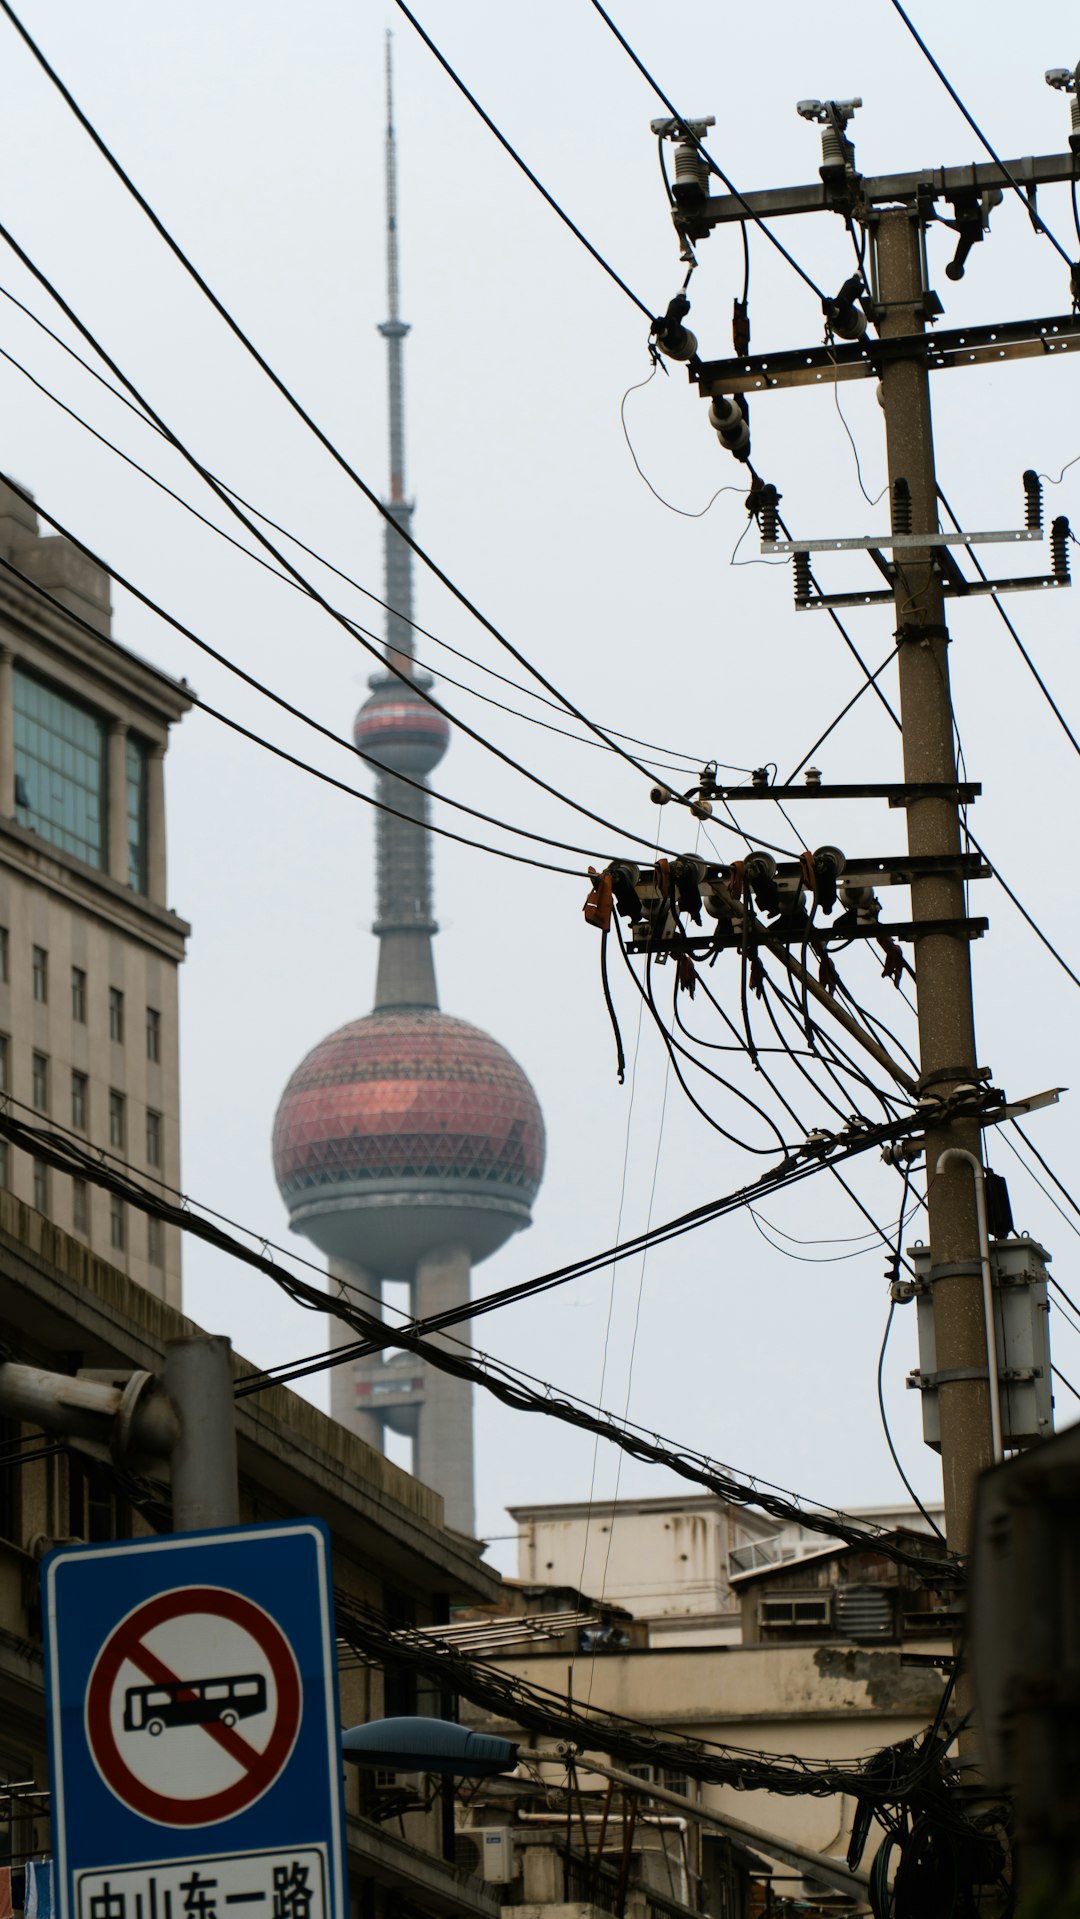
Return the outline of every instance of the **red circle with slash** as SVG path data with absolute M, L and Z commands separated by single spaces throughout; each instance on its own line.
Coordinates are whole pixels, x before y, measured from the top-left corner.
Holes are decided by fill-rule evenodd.
M 173 1827 L 206 1825 L 230 1818 L 248 1809 L 280 1776 L 294 1747 L 302 1713 L 302 1689 L 297 1662 L 288 1639 L 269 1613 L 246 1597 L 221 1587 L 189 1586 L 162 1593 L 136 1607 L 112 1632 L 95 1662 L 87 1690 L 85 1720 L 91 1755 L 104 1782 L 122 1803 L 146 1819 Z M 178 1627 L 177 1643 L 197 1637 L 212 1648 L 214 1627 L 223 1623 L 233 1646 L 244 1645 L 243 1677 L 178 1673 L 162 1653 L 168 1648 L 169 1626 Z M 183 1728 L 183 1758 L 173 1731 L 178 1786 L 203 1770 L 199 1762 L 204 1737 L 233 1762 L 231 1780 L 216 1790 L 192 1796 L 163 1789 L 162 1772 L 168 1775 L 169 1730 Z M 272 1720 L 259 1745 L 246 1735 L 239 1722 L 250 1713 Z M 143 1676 L 147 1685 L 123 1687 L 124 1714 L 117 1738 L 118 1687 L 125 1667 Z M 200 1740 L 187 1736 L 194 1727 Z M 268 1679 L 274 1695 L 271 1709 Z

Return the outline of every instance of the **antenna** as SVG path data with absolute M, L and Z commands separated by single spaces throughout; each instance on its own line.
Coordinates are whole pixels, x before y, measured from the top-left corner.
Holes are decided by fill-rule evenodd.
M 378 328 L 388 347 L 388 396 L 390 475 L 389 501 L 396 525 L 386 524 L 384 534 L 387 616 L 386 654 L 400 667 L 411 672 L 413 652 L 412 631 L 408 623 L 412 610 L 412 555 L 396 529 L 409 530 L 412 508 L 405 495 L 405 470 L 403 342 L 410 328 L 399 315 L 399 264 L 398 257 L 396 137 L 394 124 L 392 34 L 387 30 L 385 60 L 386 94 L 386 138 L 385 145 L 388 317 Z

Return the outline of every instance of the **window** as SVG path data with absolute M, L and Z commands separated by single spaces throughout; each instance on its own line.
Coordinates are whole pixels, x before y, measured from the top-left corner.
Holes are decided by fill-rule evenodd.
M 124 996 L 121 988 L 109 987 L 109 1017 L 110 1039 L 118 1043 L 124 1043 Z
M 164 1234 L 161 1220 L 151 1215 L 147 1219 L 147 1257 L 150 1264 L 160 1268 L 164 1263 Z
M 8 1190 L 10 1186 L 10 1159 L 8 1142 L 0 1140 L 0 1190 Z
M 87 976 L 85 970 L 73 965 L 71 976 L 72 1008 L 72 1018 L 75 1023 L 86 1024 L 86 990 Z
M 0 927 L 0 983 L 8 983 L 9 977 L 9 935 L 7 927 Z
M 35 945 L 32 950 L 32 976 L 34 1000 L 41 1003 L 48 1003 L 48 953 L 43 947 Z
M 43 1113 L 49 1110 L 49 1065 L 48 1056 L 36 1051 L 32 1055 L 32 1101 L 36 1110 Z
M 113 1250 L 123 1250 L 125 1243 L 125 1227 L 124 1204 L 121 1198 L 115 1194 L 110 1197 L 110 1242 Z
M 88 1076 L 82 1072 L 73 1070 L 71 1078 L 71 1123 L 73 1128 L 80 1131 L 86 1131 L 88 1126 L 89 1083 Z
M 105 819 L 105 728 L 103 720 L 59 690 L 16 667 L 13 673 L 13 692 L 17 822 L 98 869 L 106 864 Z
M 162 1162 L 161 1150 L 162 1146 L 162 1126 L 161 1115 L 148 1109 L 146 1119 L 146 1156 L 148 1164 L 155 1167 L 160 1167 Z
M 759 1603 L 759 1621 L 762 1628 L 779 1628 L 809 1631 L 830 1625 L 831 1619 L 831 1593 L 823 1593 L 815 1595 L 800 1595 L 789 1598 L 762 1598 Z
M 0 1034 L 0 1092 L 8 1092 L 10 1084 L 10 1046 L 9 1037 L 5 1034 Z
M 161 1013 L 156 1009 L 148 1007 L 146 1017 L 147 1058 L 153 1062 L 159 1062 L 161 1057 Z
M 49 1169 L 45 1161 L 34 1157 L 33 1164 L 33 1206 L 38 1212 L 47 1213 L 49 1198 Z
M 125 1144 L 126 1127 L 125 1122 L 125 1097 L 120 1093 L 111 1089 L 109 1096 L 109 1129 L 110 1145 L 122 1149 Z
M 73 1200 L 73 1231 L 84 1235 L 88 1233 L 88 1186 L 86 1181 L 80 1178 L 72 1178 Z
M 147 836 L 146 827 L 149 748 L 143 743 L 129 734 L 126 745 L 126 794 L 128 837 L 128 882 L 132 889 L 144 895 L 147 890 Z

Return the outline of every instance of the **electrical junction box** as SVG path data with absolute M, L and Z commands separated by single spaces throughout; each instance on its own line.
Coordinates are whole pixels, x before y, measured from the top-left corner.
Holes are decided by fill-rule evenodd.
M 455 1863 L 473 1875 L 489 1883 L 508 1884 L 516 1877 L 517 1870 L 512 1829 L 503 1827 L 475 1827 L 456 1833 L 455 1838 Z
M 1050 1437 L 1054 1428 L 1046 1267 L 1051 1256 L 1035 1240 L 1022 1236 L 993 1241 L 990 1247 L 1001 1402 L 1003 1442 L 1007 1450 L 1018 1450 Z M 907 1252 L 915 1268 L 919 1366 L 908 1378 L 908 1384 L 922 1392 L 923 1439 L 933 1450 L 941 1451 L 937 1358 L 933 1306 L 934 1275 L 929 1246 L 919 1243 Z M 970 1270 L 980 1274 L 978 1262 Z

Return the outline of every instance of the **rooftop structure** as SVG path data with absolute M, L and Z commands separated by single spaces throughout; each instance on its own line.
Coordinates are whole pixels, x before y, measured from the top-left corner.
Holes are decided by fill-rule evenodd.
M 413 511 L 404 481 L 403 340 L 409 330 L 398 311 L 395 143 L 389 41 L 387 49 L 387 262 L 390 318 L 378 328 L 387 342 L 389 370 L 390 486 L 385 529 L 386 671 L 377 674 L 353 727 L 357 749 L 376 766 L 378 967 L 374 1011 L 322 1039 L 296 1070 L 282 1096 L 274 1127 L 274 1169 L 294 1227 L 327 1254 L 331 1281 L 342 1291 L 354 1290 L 367 1310 L 381 1310 L 382 1283 L 407 1281 L 414 1316 L 467 1305 L 471 1268 L 527 1224 L 544 1165 L 544 1125 L 535 1093 L 521 1068 L 490 1035 L 439 1010 L 432 943 L 437 927 L 433 912 L 427 779 L 448 748 L 450 725 L 427 696 L 432 682 L 416 670 L 413 649 L 410 529 Z M 413 1439 L 413 1471 L 444 1495 L 448 1524 L 471 1533 L 474 1522 L 471 1388 L 405 1353 L 352 1360 L 332 1373 L 332 1410 L 352 1430 L 381 1447 L 386 1427 Z M 344 1346 L 352 1334 L 333 1320 L 330 1337 Z

